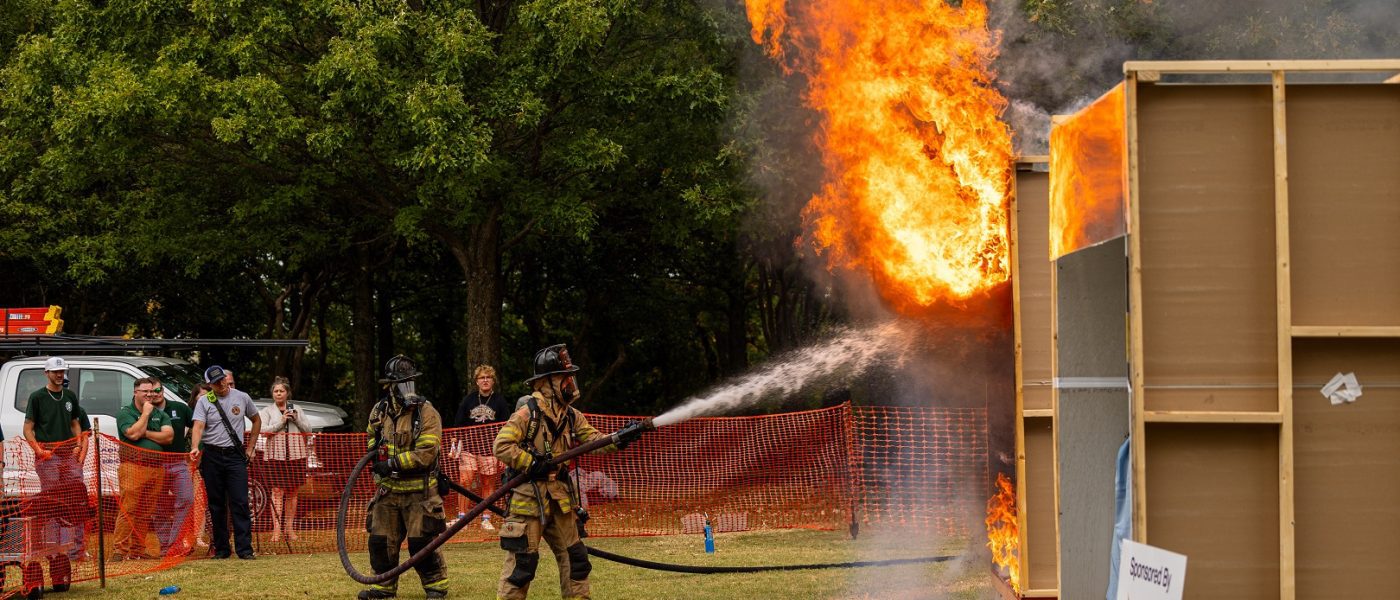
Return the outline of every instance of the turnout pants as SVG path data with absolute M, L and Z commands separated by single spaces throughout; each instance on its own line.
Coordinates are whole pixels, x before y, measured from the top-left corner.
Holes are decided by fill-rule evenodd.
M 384 492 L 373 503 L 369 510 L 368 527 L 368 548 L 371 566 L 376 573 L 381 573 L 399 565 L 400 548 L 406 538 L 410 556 L 419 551 L 434 537 L 446 529 L 442 501 L 434 489 L 426 492 Z M 426 591 L 448 591 L 445 561 L 440 548 L 414 566 Z M 370 585 L 371 589 L 397 592 L 397 577 L 380 584 Z
M 235 548 L 239 556 L 253 555 L 248 490 L 248 469 L 241 448 L 223 448 L 206 445 L 199 467 L 205 486 L 212 526 L 212 546 L 215 556 L 227 558 L 230 554 L 228 521 L 232 522 Z
M 538 516 L 511 515 L 502 529 L 502 547 L 507 550 L 507 554 L 497 596 L 501 600 L 521 600 L 526 599 L 539 562 L 539 544 L 542 539 L 548 544 L 558 564 L 561 594 L 565 600 L 585 600 L 591 597 L 589 578 L 591 567 L 585 546 L 578 534 L 576 513 L 560 511 L 557 501 L 550 499 L 542 509 L 550 517 L 547 527 Z M 509 537 L 523 527 L 523 542 L 513 541 Z M 524 547 L 519 550 L 511 550 L 514 543 Z

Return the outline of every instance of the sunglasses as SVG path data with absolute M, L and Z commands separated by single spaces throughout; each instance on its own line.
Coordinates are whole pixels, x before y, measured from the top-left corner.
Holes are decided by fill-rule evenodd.
M 155 388 L 147 390 L 136 390 L 143 393 L 152 394 L 159 394 L 163 392 L 163 388 Z

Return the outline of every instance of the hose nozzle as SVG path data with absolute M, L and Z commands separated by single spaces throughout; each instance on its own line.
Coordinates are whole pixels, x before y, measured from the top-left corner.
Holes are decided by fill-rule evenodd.
M 633 420 L 628 422 L 621 428 L 612 434 L 613 441 L 621 448 L 624 448 L 633 441 L 640 437 L 642 433 L 655 430 L 656 428 L 651 418 L 647 418 L 642 420 Z

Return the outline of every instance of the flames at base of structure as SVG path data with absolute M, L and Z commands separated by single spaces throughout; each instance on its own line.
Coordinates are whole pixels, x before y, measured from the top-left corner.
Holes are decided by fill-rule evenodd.
M 988 500 L 986 526 L 988 534 L 988 547 L 991 551 L 994 564 L 1009 578 L 1009 583 L 1016 592 L 1020 592 L 1019 533 L 1017 517 L 1016 498 L 1012 483 L 1005 474 L 1000 473 L 997 482 L 997 493 Z

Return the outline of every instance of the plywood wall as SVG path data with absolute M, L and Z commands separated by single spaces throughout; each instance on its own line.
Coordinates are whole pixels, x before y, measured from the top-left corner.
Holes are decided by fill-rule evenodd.
M 1273 145 L 1270 90 L 1265 86 L 1246 86 L 1139 86 L 1137 110 L 1140 154 L 1139 197 L 1142 291 L 1147 308 L 1141 315 L 1147 411 L 1277 411 L 1277 377 L 1274 251 Z

